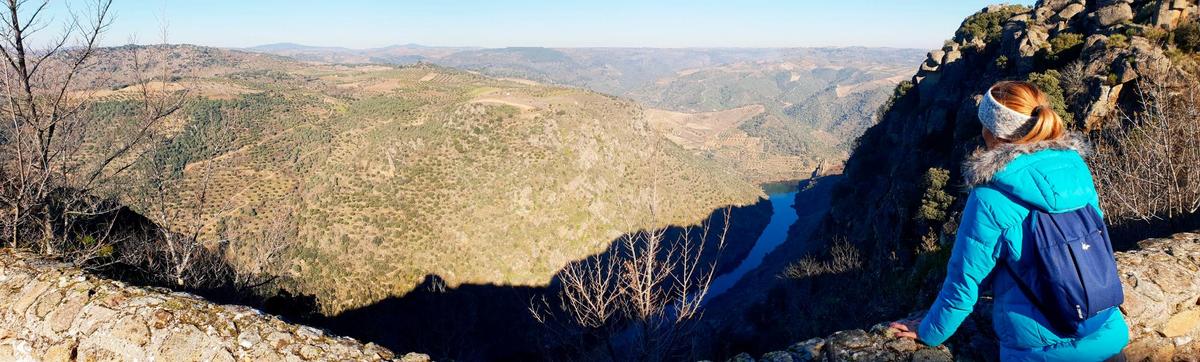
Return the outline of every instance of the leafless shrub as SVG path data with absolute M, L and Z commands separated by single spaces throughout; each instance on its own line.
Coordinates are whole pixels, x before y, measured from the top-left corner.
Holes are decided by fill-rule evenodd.
M 1095 151 L 1089 159 L 1100 194 L 1100 199 L 1110 221 L 1119 224 L 1135 221 L 1146 222 L 1170 222 L 1195 214 L 1200 207 L 1200 102 L 1200 83 L 1194 76 L 1175 68 L 1164 65 L 1156 67 L 1148 66 L 1137 82 L 1138 100 L 1142 107 L 1141 111 L 1132 114 L 1121 113 L 1122 126 L 1105 132 L 1094 138 Z
M 837 274 L 859 269 L 862 264 L 861 257 L 858 249 L 844 239 L 839 239 L 829 248 L 829 260 L 821 260 L 814 256 L 808 255 L 786 267 L 781 276 L 790 279 L 800 279 L 829 274 Z
M 714 278 L 716 261 L 724 248 L 731 210 L 725 208 L 719 233 L 708 223 L 683 229 L 676 238 L 670 238 L 665 230 L 640 231 L 622 236 L 608 253 L 567 266 L 561 273 L 556 304 L 543 297 L 531 301 L 530 309 L 535 319 L 558 332 L 558 343 L 574 340 L 600 340 L 610 359 L 652 361 L 673 359 L 680 350 L 680 342 L 690 336 L 701 314 L 704 299 Z M 588 342 L 580 342 L 578 354 L 587 354 Z M 715 250 L 706 250 L 707 240 L 715 240 Z
M 297 232 L 295 222 L 296 208 L 292 206 L 272 217 L 266 227 L 259 231 L 234 230 L 223 233 L 221 240 L 225 248 L 222 256 L 232 269 L 232 283 L 235 288 L 246 291 L 269 284 L 285 273 L 297 239 Z
M 1088 89 L 1086 81 L 1087 73 L 1085 64 L 1081 61 L 1075 61 L 1066 65 L 1059 71 L 1060 85 L 1067 102 L 1072 103 L 1077 101 L 1079 97 L 1087 93 Z
M 206 215 L 228 211 L 228 207 L 216 204 L 210 200 L 209 189 L 212 169 L 207 167 L 197 189 L 193 190 L 184 185 L 182 177 L 172 176 L 168 165 L 156 165 L 147 169 L 148 185 L 134 196 L 136 204 L 143 205 L 145 215 L 160 224 L 147 238 L 123 245 L 121 257 L 125 264 L 140 268 L 147 277 L 179 287 L 206 288 L 222 284 L 231 273 L 218 250 L 224 246 L 215 242 L 207 242 L 202 238 L 208 222 Z

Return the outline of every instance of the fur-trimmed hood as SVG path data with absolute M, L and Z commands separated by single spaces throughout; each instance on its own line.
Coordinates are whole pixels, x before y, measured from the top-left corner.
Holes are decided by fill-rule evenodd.
M 1085 138 L 1080 134 L 1072 132 L 1059 139 L 1026 144 L 1002 144 L 990 150 L 982 147 L 969 156 L 963 166 L 963 174 L 968 186 L 974 186 L 988 183 L 1011 162 L 1021 155 L 1030 154 L 1049 149 L 1060 150 L 1074 150 L 1084 156 L 1091 150 Z

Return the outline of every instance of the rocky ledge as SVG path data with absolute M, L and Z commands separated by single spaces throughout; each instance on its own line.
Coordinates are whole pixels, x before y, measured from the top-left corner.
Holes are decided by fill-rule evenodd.
M 1125 302 L 1121 307 L 1130 326 L 1131 341 L 1123 352 L 1129 361 L 1200 361 L 1200 233 L 1180 233 L 1167 238 L 1150 239 L 1139 242 L 1139 250 L 1117 253 L 1117 262 L 1124 286 Z M 883 323 L 866 330 L 839 331 L 825 338 L 815 338 L 792 345 L 787 350 L 770 352 L 761 356 L 757 361 L 949 361 L 964 359 L 997 360 L 997 351 L 991 334 L 976 327 L 988 325 L 990 304 L 985 300 L 978 304 L 973 316 L 952 341 L 950 346 L 928 347 L 910 340 L 894 338 Z M 735 362 L 755 362 L 753 356 L 743 353 L 729 360 Z
M 371 343 L 363 344 L 350 338 L 328 335 L 319 329 L 291 324 L 248 307 L 214 304 L 188 294 L 132 286 L 91 276 L 78 269 L 43 261 L 27 255 L 0 249 L 0 314 L 0 361 L 236 361 L 291 361 L 314 360 L 361 361 L 391 360 L 396 358 L 391 351 Z M 407 361 L 429 360 L 422 355 L 408 354 L 401 359 Z

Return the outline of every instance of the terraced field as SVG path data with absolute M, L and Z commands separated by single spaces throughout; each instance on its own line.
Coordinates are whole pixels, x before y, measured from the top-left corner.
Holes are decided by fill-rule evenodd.
M 728 169 L 697 156 L 652 131 L 643 109 L 631 102 L 587 91 L 500 80 L 437 66 L 316 65 L 284 61 L 259 69 L 221 67 L 227 71 L 196 70 L 203 76 L 181 78 L 166 87 L 200 84 L 185 107 L 162 131 L 165 142 L 154 157 L 175 168 L 185 183 L 177 209 L 204 193 L 208 206 L 196 216 L 167 221 L 177 227 L 199 222 L 210 239 L 226 238 L 250 251 L 259 233 L 281 232 L 294 242 L 292 263 L 285 268 L 296 292 L 316 295 L 324 312 L 332 313 L 408 292 L 428 274 L 438 274 L 452 286 L 460 283 L 543 284 L 565 264 L 601 250 L 621 234 L 643 228 L 696 222 L 721 205 L 754 203 L 762 192 Z M 123 92 L 116 87 L 108 101 L 120 103 Z

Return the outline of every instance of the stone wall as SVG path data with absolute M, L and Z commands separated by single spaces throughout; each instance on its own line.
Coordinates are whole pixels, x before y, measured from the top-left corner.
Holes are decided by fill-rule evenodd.
M 291 361 L 314 360 L 363 361 L 391 360 L 395 356 L 386 349 L 369 343 L 365 345 L 353 339 L 328 335 L 317 329 L 290 324 L 247 307 L 214 304 L 187 294 L 130 286 L 117 282 L 98 278 L 64 265 L 43 262 L 34 257 L 0 249 L 0 361 L 236 361 Z M 404 360 L 423 360 L 422 355 L 410 354 Z
M 1128 361 L 1200 361 L 1200 233 L 1181 233 L 1167 238 L 1143 240 L 1136 251 L 1117 253 L 1117 262 L 1124 286 L 1125 302 L 1121 307 L 1130 325 L 1131 342 L 1124 351 Z M 956 345 L 933 348 L 909 340 L 893 338 L 886 324 L 881 323 L 868 330 L 841 331 L 824 338 L 815 338 L 794 344 L 787 349 L 763 354 L 757 361 L 951 361 L 960 359 L 975 360 L 997 360 L 995 345 L 982 340 L 992 338 L 981 334 L 973 324 L 960 329 L 955 337 Z M 990 303 L 983 301 L 969 320 L 989 318 Z M 740 354 L 729 361 L 752 362 L 757 360 L 748 354 Z

